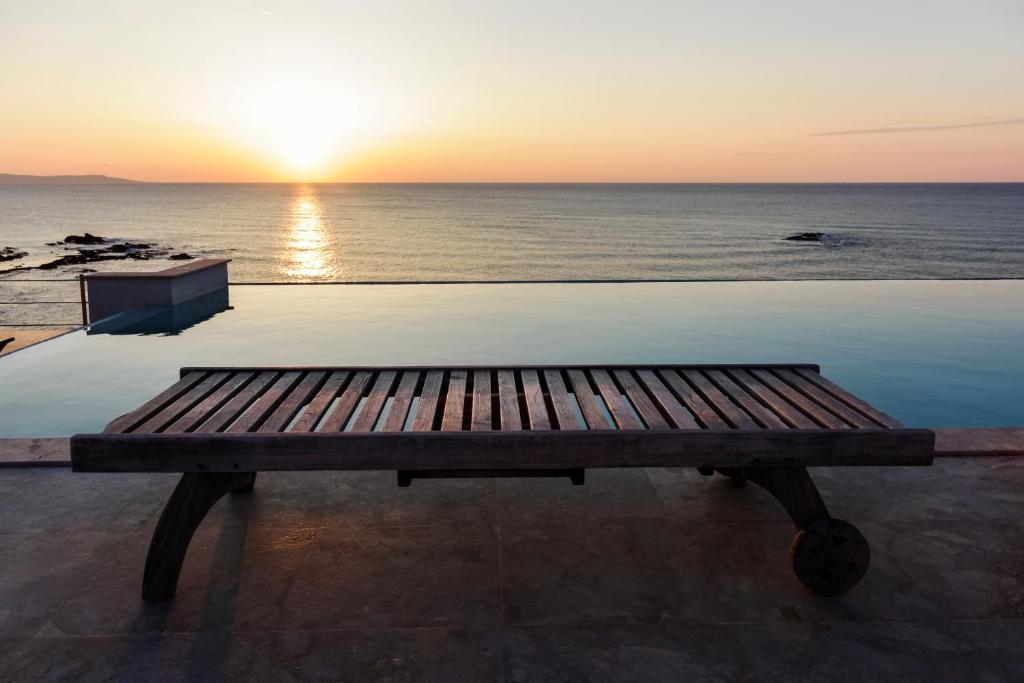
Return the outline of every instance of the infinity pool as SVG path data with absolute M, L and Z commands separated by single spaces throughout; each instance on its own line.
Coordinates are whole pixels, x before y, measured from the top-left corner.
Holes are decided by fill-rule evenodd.
M 176 379 L 180 365 L 371 365 L 375 364 L 817 362 L 825 374 L 913 427 L 1024 425 L 1024 280 L 1007 281 L 766 282 L 593 284 L 234 286 L 230 292 L 232 308 L 175 335 L 121 335 L 76 333 L 0 358 L 0 437 L 67 435 L 100 430 L 112 417 L 128 411 Z

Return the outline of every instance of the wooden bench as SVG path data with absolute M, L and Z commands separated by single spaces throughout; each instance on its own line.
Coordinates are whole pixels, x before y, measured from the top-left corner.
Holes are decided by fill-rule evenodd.
M 171 599 L 192 534 L 214 503 L 229 492 L 251 492 L 259 470 L 396 470 L 400 487 L 420 477 L 493 476 L 565 476 L 582 485 L 587 467 L 695 467 L 708 476 L 717 471 L 738 483 L 750 481 L 764 488 L 783 505 L 798 529 L 790 552 L 797 579 L 817 594 L 836 595 L 860 581 L 869 564 L 868 543 L 853 525 L 831 516 L 805 468 L 819 466 L 932 464 L 934 432 L 910 429 L 820 375 L 817 365 L 601 366 L 596 367 L 183 368 L 180 381 L 135 410 L 110 422 L 103 434 L 78 434 L 70 442 L 75 472 L 183 472 L 155 528 L 144 572 L 143 599 Z

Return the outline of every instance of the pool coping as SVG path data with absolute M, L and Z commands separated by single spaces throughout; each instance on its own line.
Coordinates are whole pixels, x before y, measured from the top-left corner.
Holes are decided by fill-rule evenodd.
M 993 428 L 950 428 L 936 429 L 936 457 L 973 457 L 1024 456 L 1024 427 L 997 427 Z M 0 467 L 70 467 L 70 439 L 61 437 L 36 437 L 32 438 L 0 438 Z

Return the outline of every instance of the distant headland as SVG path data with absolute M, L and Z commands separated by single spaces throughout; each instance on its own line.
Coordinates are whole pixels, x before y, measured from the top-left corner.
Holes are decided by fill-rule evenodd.
M 52 175 L 48 176 L 32 175 L 24 175 L 0 173 L 0 184 L 133 184 L 142 183 L 143 181 L 132 180 L 101 175 Z

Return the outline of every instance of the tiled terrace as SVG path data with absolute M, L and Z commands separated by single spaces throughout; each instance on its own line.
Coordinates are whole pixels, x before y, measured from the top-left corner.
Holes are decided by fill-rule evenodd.
M 139 600 L 140 578 L 150 533 L 176 475 L 73 474 L 61 467 L 0 468 L 0 681 L 58 680 L 633 681 L 729 680 L 1000 681 L 1024 678 L 1024 461 L 1013 457 L 938 458 L 932 468 L 852 468 L 811 471 L 835 514 L 856 523 L 872 543 L 872 567 L 864 581 L 841 599 L 818 598 L 805 590 L 789 572 L 787 549 L 794 530 L 777 503 L 754 485 L 734 489 L 723 477 L 706 478 L 691 470 L 592 470 L 583 488 L 561 480 L 458 480 L 415 482 L 409 490 L 396 488 L 394 473 L 273 473 L 260 475 L 254 495 L 228 497 L 211 512 L 192 544 L 174 602 L 148 605 Z

